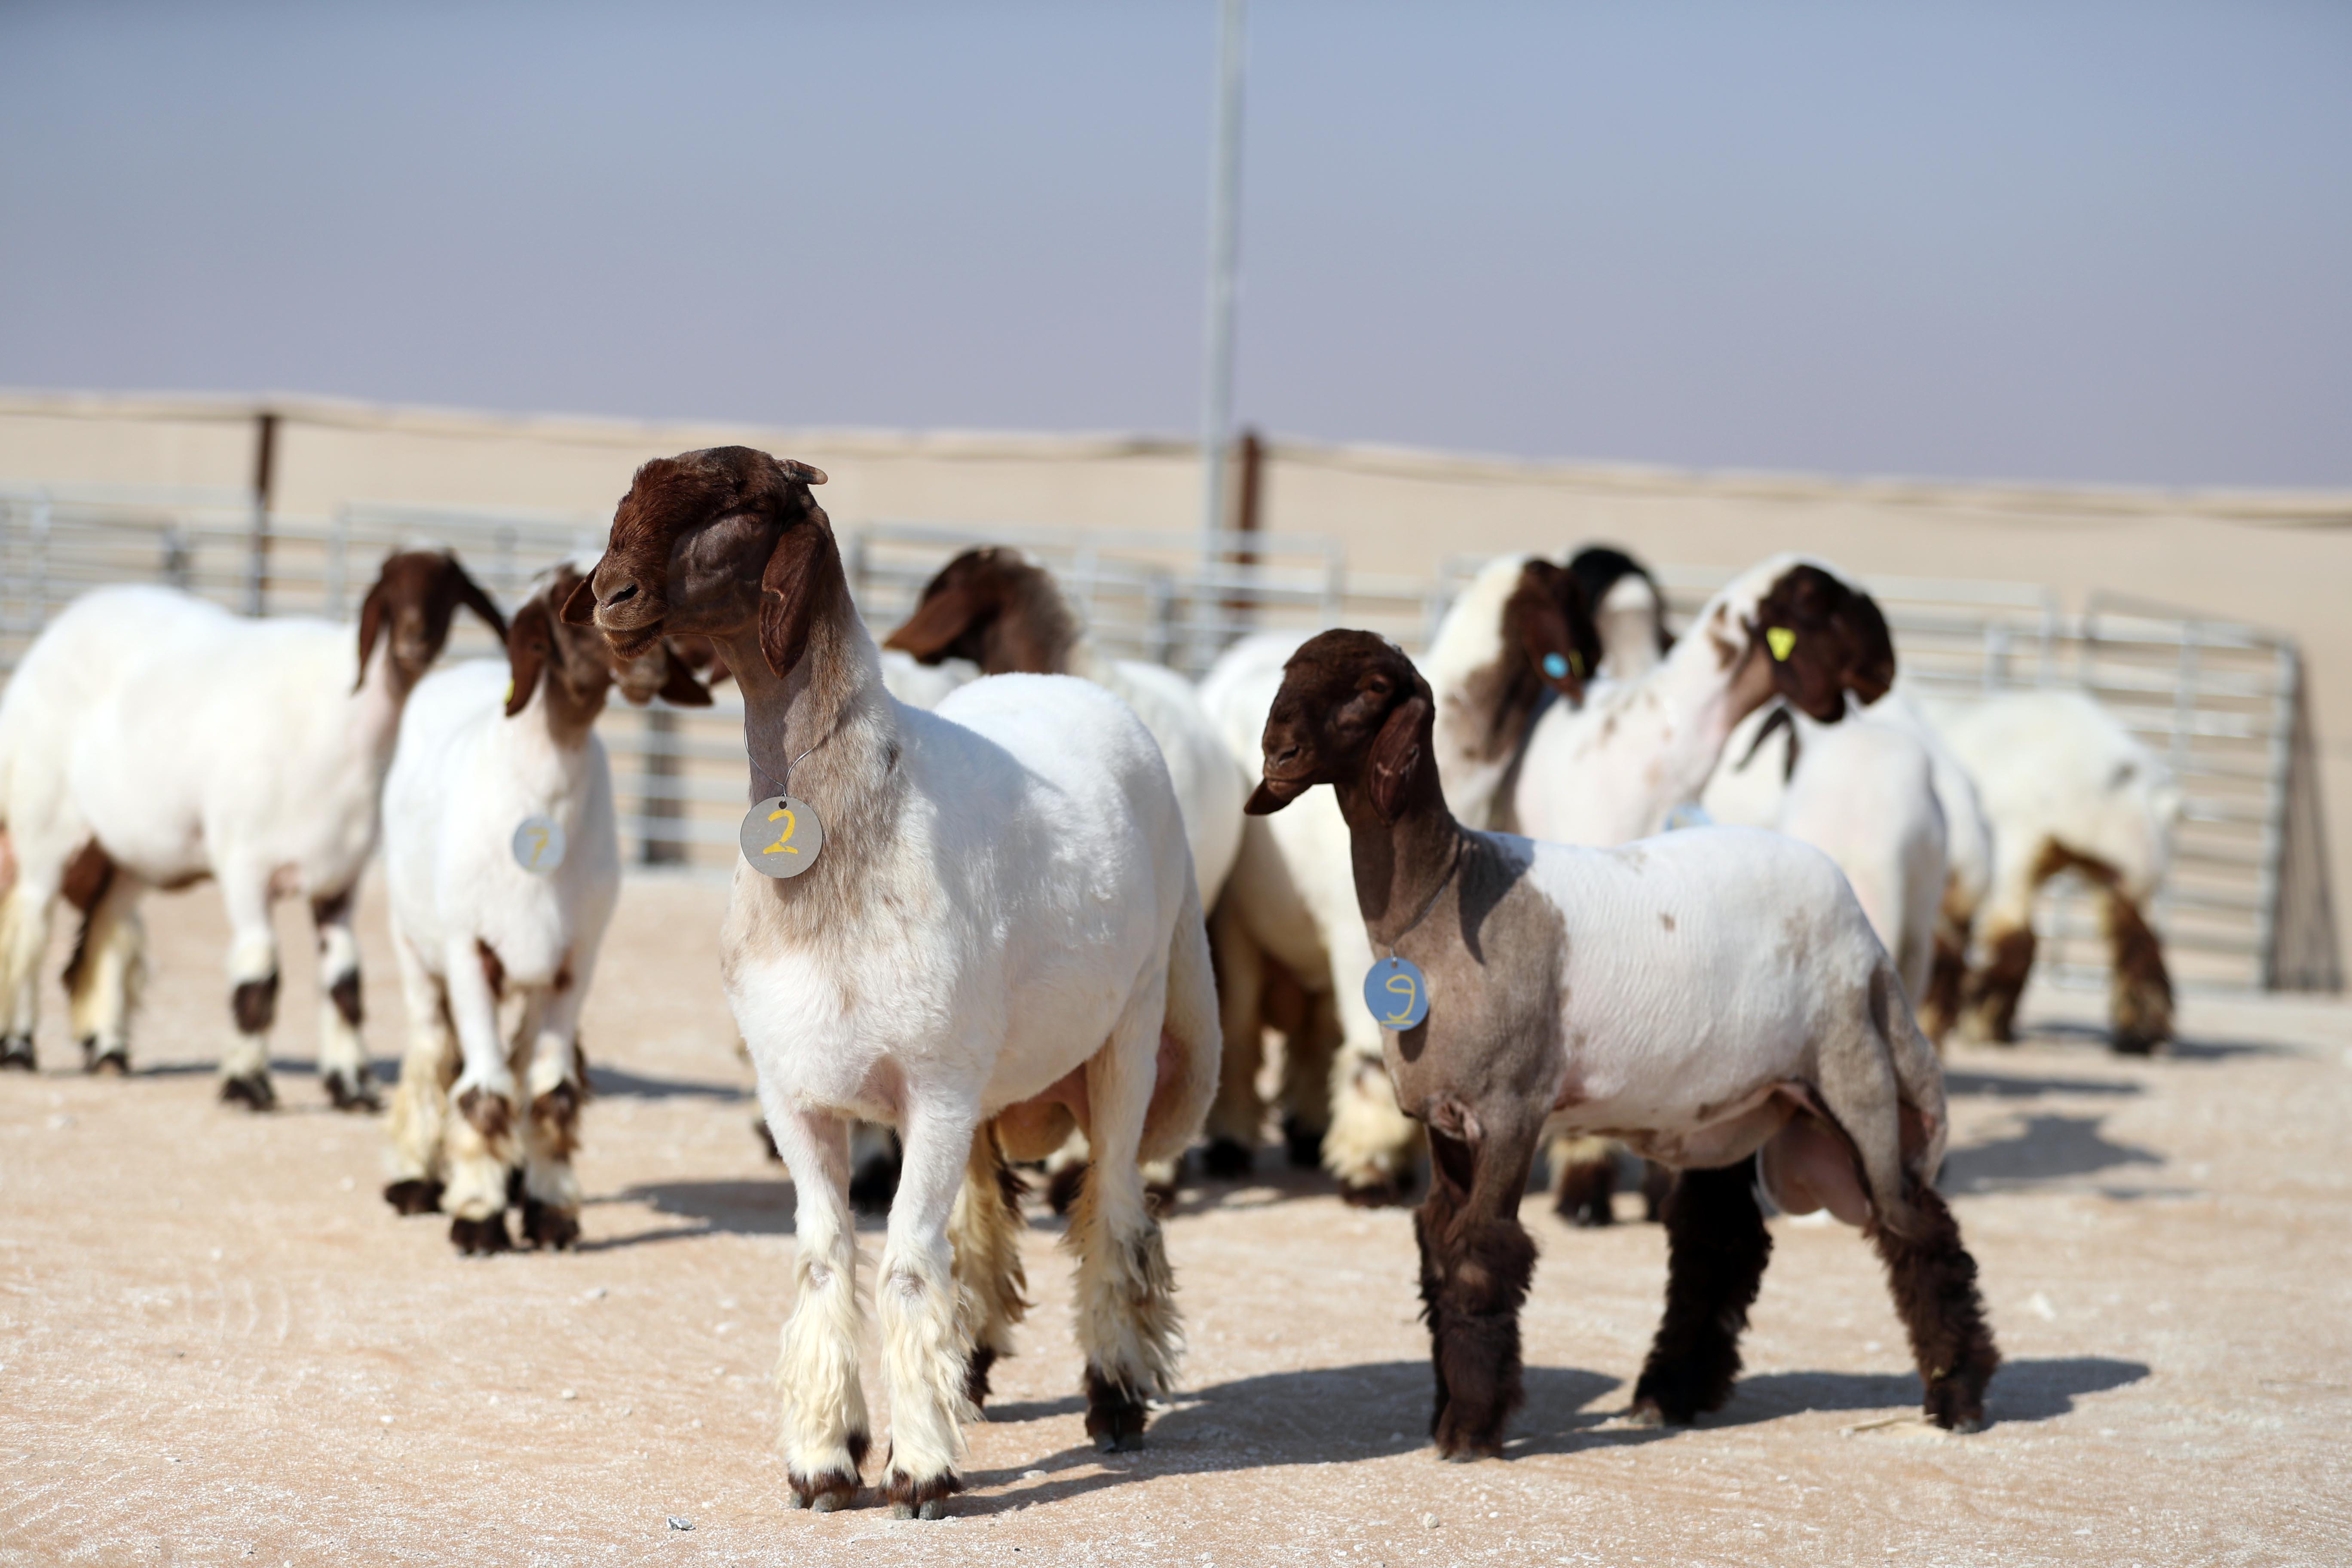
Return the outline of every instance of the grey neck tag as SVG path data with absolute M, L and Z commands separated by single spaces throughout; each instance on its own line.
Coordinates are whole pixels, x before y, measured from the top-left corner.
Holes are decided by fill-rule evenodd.
M 562 864 L 567 847 L 566 837 L 562 825 L 548 816 L 534 814 L 524 818 L 515 830 L 509 844 L 516 862 L 526 870 L 540 875 L 551 873 Z
M 777 879 L 798 876 L 812 865 L 824 846 L 824 829 L 817 813 L 808 803 L 788 795 L 776 795 L 757 802 L 743 819 L 738 839 L 745 860 L 759 873 Z

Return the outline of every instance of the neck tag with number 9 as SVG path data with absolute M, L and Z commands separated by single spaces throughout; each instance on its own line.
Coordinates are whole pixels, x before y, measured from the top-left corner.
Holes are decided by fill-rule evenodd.
M 1422 970 L 1411 961 L 1392 956 L 1376 962 L 1368 973 L 1363 986 L 1364 1000 L 1375 1018 L 1382 1028 L 1401 1032 L 1414 1028 L 1426 1018 L 1429 1009 L 1426 978 Z
M 771 878 L 786 879 L 799 875 L 812 865 L 824 844 L 823 826 L 814 807 L 804 801 L 786 795 L 770 796 L 754 805 L 743 820 L 738 837 L 744 858 L 757 871 Z
M 534 814 L 523 819 L 513 834 L 510 844 L 515 861 L 527 871 L 541 875 L 551 873 L 562 865 L 566 852 L 566 838 L 562 825 L 548 816 Z

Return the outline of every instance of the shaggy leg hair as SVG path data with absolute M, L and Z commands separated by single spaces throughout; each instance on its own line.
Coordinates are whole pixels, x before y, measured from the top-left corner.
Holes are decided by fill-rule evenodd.
M 1885 1266 L 1895 1306 L 1906 1327 L 1925 1387 L 1923 1412 L 1940 1427 L 1970 1433 L 1983 1426 L 1984 1391 L 2000 1360 L 1977 1286 L 1977 1266 L 1962 1244 L 1958 1224 L 1935 1189 L 1919 1183 L 1909 1194 L 1919 1221 L 1919 1235 L 1905 1238 L 1874 1224 L 1870 1237 Z
M 2112 953 L 2111 1005 L 2111 1047 L 2120 1054 L 2147 1055 L 2173 1036 L 2173 992 L 2159 942 L 2137 905 L 2113 888 L 2102 890 L 2102 914 Z
M 1729 1396 L 1741 1363 L 1738 1344 L 1770 1254 L 1771 1242 L 1754 1193 L 1752 1161 L 1730 1168 L 1682 1172 L 1664 1205 L 1669 1252 L 1665 1311 L 1633 1394 L 1635 1416 L 1680 1426 L 1721 1407 Z
M 1086 1357 L 1087 1431 L 1098 1448 L 1107 1452 L 1139 1446 L 1148 1417 L 1148 1400 L 1171 1390 L 1181 1332 L 1173 1301 L 1173 1282 L 1160 1227 L 1147 1205 L 1139 1171 L 1130 1163 L 1108 1169 L 1097 1161 L 1078 1194 L 1065 1241 L 1077 1250 L 1076 1334 Z
M 974 1134 L 964 1179 L 950 1224 L 961 1331 L 971 1348 L 965 1376 L 965 1396 L 976 1409 L 983 1405 L 990 1393 L 990 1372 L 994 1363 L 1013 1353 L 1012 1328 L 1026 1317 L 1025 1272 L 1020 1252 L 1024 1181 L 1003 1154 L 992 1122 L 983 1124 Z
M 504 1086 L 478 1086 L 463 1090 L 454 1100 L 456 1115 L 446 1120 L 445 1135 L 447 1180 L 442 1205 L 453 1216 L 449 1239 L 461 1254 L 485 1255 L 506 1250 L 510 1247 L 504 1218 L 517 1152 L 517 1110 L 510 1082 Z
M 1985 968 L 1969 976 L 1963 989 L 1963 1033 L 1974 1039 L 2004 1044 L 2015 1042 L 2015 1016 L 2033 961 L 2037 940 L 2030 926 L 1996 932 L 1987 939 L 1992 954 Z
M 138 1005 L 145 977 L 144 931 L 135 905 L 143 887 L 136 879 L 115 869 L 108 875 L 94 904 L 87 910 L 64 978 L 68 990 L 71 1031 L 82 1048 L 85 1071 L 121 1074 L 129 1072 L 128 1022 Z
M 1419 1139 L 1417 1126 L 1402 1113 L 1384 1065 L 1378 1056 L 1361 1057 L 1343 1048 L 1333 1061 L 1331 1078 L 1331 1121 L 1321 1148 L 1325 1168 L 1339 1182 L 1342 1199 L 1352 1206 L 1377 1207 L 1402 1204 L 1413 1187 Z
M 1600 1227 L 1613 1223 L 1612 1200 L 1615 1189 L 1615 1149 L 1607 1139 L 1562 1137 L 1553 1141 L 1548 1154 L 1554 1172 L 1555 1212 L 1566 1223 L 1581 1227 Z
M 769 1101 L 770 1124 L 795 1184 L 794 1305 L 782 1331 L 776 1374 L 782 1406 L 780 1436 L 793 1506 L 825 1512 L 855 1501 L 870 1431 L 859 1370 L 858 1344 L 864 1321 L 857 1279 L 859 1260 L 847 1196 L 849 1130 L 840 1118 L 795 1110 Z
M 1432 1188 L 1415 1215 L 1415 1228 L 1421 1254 L 1423 1319 L 1430 1328 L 1435 1393 L 1431 1431 L 1441 1457 L 1457 1460 L 1500 1453 L 1507 1423 L 1524 1399 L 1518 1317 L 1535 1267 L 1535 1244 L 1517 1218 L 1517 1200 L 1525 1186 L 1533 1154 L 1534 1134 L 1519 1139 L 1495 1138 L 1476 1146 L 1432 1130 Z

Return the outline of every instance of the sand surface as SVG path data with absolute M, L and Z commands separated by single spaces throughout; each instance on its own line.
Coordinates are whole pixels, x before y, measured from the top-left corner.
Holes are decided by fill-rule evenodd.
M 1139 1455 L 1100 1460 L 1085 1442 L 1058 1222 L 1034 1207 L 1026 1259 L 1036 1305 L 982 1426 L 951 1521 L 893 1522 L 875 1505 L 820 1517 L 787 1510 L 768 1375 L 789 1291 L 791 1191 L 752 1141 L 751 1104 L 714 973 L 719 888 L 651 879 L 630 883 L 586 1016 L 598 1097 L 586 1114 L 584 1244 L 573 1254 L 458 1259 L 438 1219 L 398 1220 L 381 1202 L 383 1121 L 329 1111 L 309 1067 L 316 1005 L 306 937 L 289 907 L 277 1114 L 258 1117 L 215 1103 L 212 1068 L 226 1028 L 224 924 L 210 889 L 150 901 L 155 969 L 129 1080 L 84 1079 L 64 1035 L 52 955 L 38 1076 L 0 1074 L 0 1563 L 2330 1563 L 2352 1560 L 2352 1009 L 2304 1002 L 2189 1002 L 2180 1049 L 2152 1063 L 2111 1059 L 2089 1027 L 2097 999 L 2033 993 L 2034 1038 L 2016 1050 L 1958 1047 L 1948 1063 L 1957 1128 L 1947 1177 L 2009 1361 L 1991 1389 L 1990 1430 L 1958 1439 L 1916 1424 L 1916 1383 L 1871 1252 L 1851 1231 L 1780 1220 L 1738 1395 L 1695 1430 L 1648 1432 L 1616 1423 L 1659 1310 L 1664 1237 L 1651 1225 L 1571 1233 L 1532 1195 L 1525 1215 L 1543 1254 L 1525 1320 L 1528 1399 L 1505 1459 L 1440 1465 L 1424 1442 L 1430 1391 L 1408 1214 L 1355 1212 L 1265 1152 L 1259 1185 L 1189 1188 L 1168 1233 L 1191 1339 L 1182 1388 Z M 379 893 L 364 912 L 373 1053 L 388 1076 L 402 1026 Z

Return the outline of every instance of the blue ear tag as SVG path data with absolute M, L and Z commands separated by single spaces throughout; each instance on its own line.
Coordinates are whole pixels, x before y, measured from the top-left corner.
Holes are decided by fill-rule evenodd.
M 1565 678 L 1570 667 L 1569 660 L 1557 651 L 1545 654 L 1542 662 L 1542 669 L 1546 676 L 1556 680 Z
M 535 814 L 526 817 L 517 827 L 509 843 L 516 862 L 528 871 L 541 875 L 551 873 L 562 865 L 566 852 L 566 839 L 562 825 L 545 815 Z
M 745 860 L 761 874 L 779 879 L 795 877 L 811 867 L 824 846 L 823 826 L 813 806 L 796 797 L 777 795 L 758 802 L 745 816 L 739 831 L 739 843 Z
M 1367 974 L 1363 988 L 1364 999 L 1372 1015 L 1383 1028 L 1400 1032 L 1414 1028 L 1426 1018 L 1429 1009 L 1426 978 L 1414 963 L 1393 956 L 1376 961 Z

